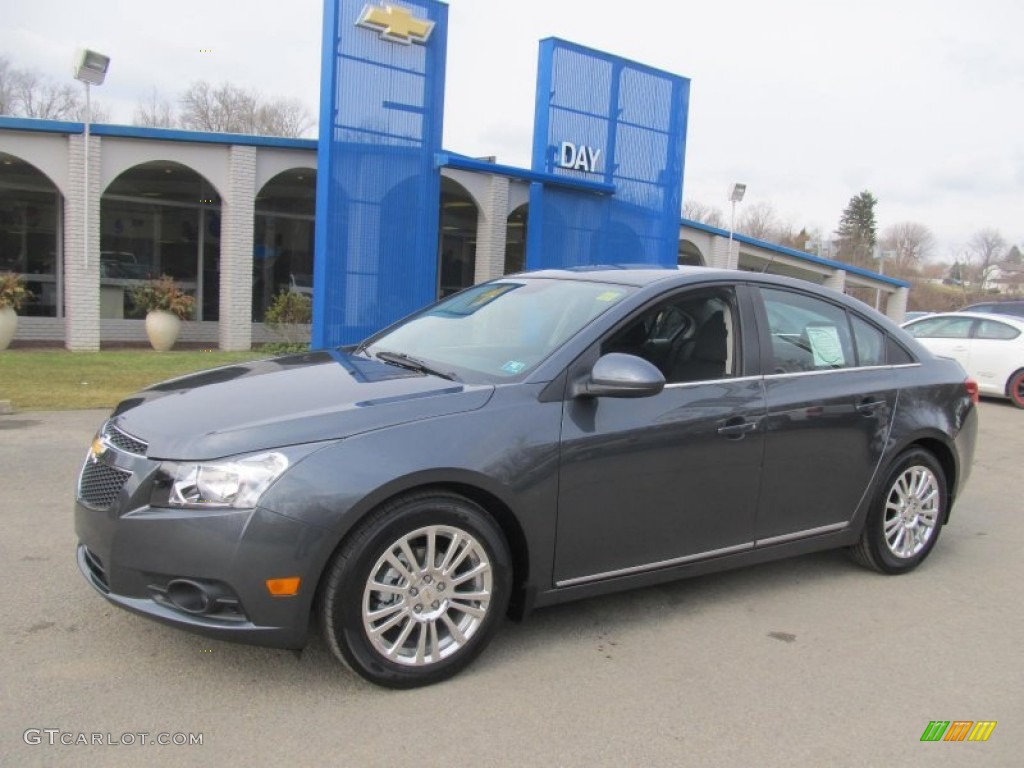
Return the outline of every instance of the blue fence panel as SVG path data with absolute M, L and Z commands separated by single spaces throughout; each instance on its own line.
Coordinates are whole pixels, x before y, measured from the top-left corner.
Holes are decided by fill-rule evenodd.
M 669 266 L 677 263 L 690 80 L 552 37 L 540 43 L 532 170 L 605 182 L 615 186 L 613 196 L 590 195 L 536 183 L 531 185 L 528 231 L 527 264 L 530 269 L 585 265 L 641 263 Z
M 319 144 L 313 310 L 313 347 L 325 347 L 354 342 L 434 300 L 436 293 L 440 175 L 433 161 L 441 148 L 448 7 L 434 0 L 408 0 L 377 6 L 362 0 L 325 0 Z M 433 23 L 423 42 L 424 20 Z M 372 12 L 368 26 L 356 23 Z

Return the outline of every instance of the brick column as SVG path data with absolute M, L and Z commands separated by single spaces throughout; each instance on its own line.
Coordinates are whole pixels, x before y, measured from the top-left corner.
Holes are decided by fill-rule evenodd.
M 249 350 L 252 343 L 252 284 L 256 157 L 256 147 L 232 145 L 229 151 L 228 187 L 222 199 L 222 219 L 220 245 L 220 269 L 219 346 L 221 350 Z
M 510 180 L 504 176 L 492 175 L 489 180 L 487 195 L 483 203 L 483 209 L 478 214 L 477 236 L 474 283 L 480 283 L 504 275 L 507 228 L 507 216 Z
M 724 269 L 736 269 L 738 266 L 739 243 L 733 239 L 732 246 L 732 254 L 729 250 L 729 237 L 713 236 L 711 246 L 711 251 L 707 260 L 707 266 Z
M 834 272 L 823 281 L 823 285 L 839 292 L 843 292 L 845 287 L 846 271 L 841 269 Z
M 903 321 L 905 316 L 909 293 L 908 287 L 900 287 L 893 293 L 889 295 L 886 303 L 885 314 L 891 319 L 898 323 Z
M 100 349 L 100 285 L 99 274 L 100 184 L 101 138 L 90 135 L 89 150 L 88 228 L 89 239 L 86 247 L 83 223 L 86 194 L 84 189 L 85 173 L 84 135 L 70 135 L 69 140 L 68 165 L 68 193 L 64 207 L 64 273 L 65 345 L 68 350 L 93 351 Z M 86 267 L 86 253 L 89 261 Z

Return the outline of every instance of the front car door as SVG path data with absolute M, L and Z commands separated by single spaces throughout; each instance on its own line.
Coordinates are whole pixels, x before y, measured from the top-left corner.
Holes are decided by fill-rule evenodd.
M 640 309 L 592 347 L 569 369 L 569 385 L 587 373 L 602 353 L 619 352 L 642 356 L 660 368 L 668 383 L 659 395 L 636 399 L 567 397 L 563 414 L 555 573 L 556 586 L 567 586 L 678 564 L 689 560 L 750 549 L 753 542 L 764 438 L 760 427 L 765 407 L 760 376 L 746 375 L 757 369 L 757 337 L 747 288 L 724 285 L 685 289 Z
M 759 308 L 766 403 L 764 476 L 756 529 L 758 547 L 841 529 L 848 524 L 878 467 L 886 442 L 896 403 L 897 389 L 892 369 L 887 364 L 886 334 L 867 319 L 839 304 L 791 288 L 761 287 L 754 293 L 762 298 Z

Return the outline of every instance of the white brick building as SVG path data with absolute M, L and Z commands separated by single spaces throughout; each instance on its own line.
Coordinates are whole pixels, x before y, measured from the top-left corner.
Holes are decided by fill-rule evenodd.
M 61 343 L 69 349 L 94 350 L 105 344 L 146 341 L 142 320 L 134 316 L 130 289 L 146 277 L 169 273 L 197 298 L 197 318 L 185 324 L 180 339 L 235 351 L 272 338 L 259 321 L 275 294 L 283 289 L 311 294 L 317 150 L 315 141 L 99 125 L 92 127 L 88 156 L 88 188 L 82 124 L 0 117 L 0 270 L 22 273 L 36 297 L 19 321 L 15 343 Z M 504 166 L 490 174 L 443 168 L 437 293 L 442 294 L 523 268 L 528 181 Z M 680 263 L 758 270 L 766 267 L 842 290 L 851 284 L 872 288 L 885 298 L 884 311 L 900 319 L 906 307 L 906 283 L 800 252 L 736 235 L 730 252 L 727 231 L 683 220 L 680 227 Z

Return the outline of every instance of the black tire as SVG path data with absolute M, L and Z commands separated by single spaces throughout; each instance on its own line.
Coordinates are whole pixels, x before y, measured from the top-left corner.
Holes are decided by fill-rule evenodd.
M 1020 408 L 1024 408 L 1024 369 L 1021 369 L 1012 374 L 1007 385 L 1007 394 L 1013 404 Z
M 865 567 L 886 574 L 901 574 L 913 570 L 926 558 L 935 545 L 948 512 L 947 481 L 943 469 L 932 453 L 920 448 L 914 448 L 902 453 L 891 466 L 869 509 L 860 541 L 849 550 L 856 561 Z M 929 518 L 933 524 L 927 526 Z M 907 502 L 902 509 L 901 502 Z
M 371 513 L 345 541 L 327 568 L 319 596 L 318 615 L 323 636 L 334 654 L 353 671 L 373 683 L 392 688 L 412 688 L 446 680 L 468 665 L 483 649 L 505 614 L 511 589 L 512 567 L 508 546 L 501 530 L 482 507 L 459 495 L 440 490 L 428 490 L 396 498 Z M 434 559 L 427 556 L 433 539 Z M 371 580 L 381 588 L 371 589 Z

